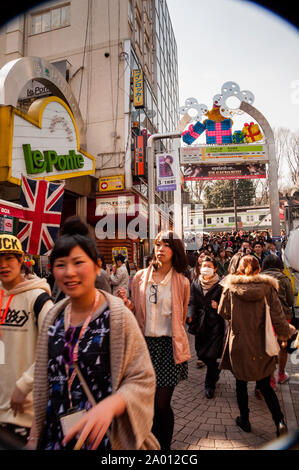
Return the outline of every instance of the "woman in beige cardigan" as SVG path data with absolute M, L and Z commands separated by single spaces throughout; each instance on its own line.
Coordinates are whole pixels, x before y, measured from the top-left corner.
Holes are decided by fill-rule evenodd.
M 99 450 L 120 449 L 130 450 L 137 449 L 159 449 L 158 443 L 151 433 L 155 385 L 155 377 L 145 342 L 134 317 L 119 299 L 103 291 L 95 290 L 94 283 L 98 271 L 96 246 L 88 235 L 88 227 L 76 216 L 65 223 L 63 234 L 57 241 L 51 254 L 50 261 L 56 282 L 67 297 L 53 307 L 43 324 L 37 350 L 34 384 L 35 427 L 32 439 L 36 440 L 38 449 L 95 449 Z
M 162 450 L 170 450 L 174 424 L 174 417 L 171 405 L 171 400 L 174 389 L 178 382 L 188 378 L 188 361 L 191 357 L 190 352 L 188 338 L 184 328 L 186 320 L 190 291 L 190 284 L 187 278 L 182 274 L 187 269 L 187 260 L 182 241 L 171 231 L 159 233 L 155 239 L 153 260 L 148 268 L 138 271 L 133 279 L 131 301 L 122 295 L 124 301 L 134 312 L 141 330 L 145 337 L 156 374 L 157 385 L 155 399 L 155 408 L 154 423 L 152 431 L 159 441 Z

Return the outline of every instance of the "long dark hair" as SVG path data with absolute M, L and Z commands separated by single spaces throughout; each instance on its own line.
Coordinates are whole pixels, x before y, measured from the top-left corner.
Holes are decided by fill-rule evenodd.
M 270 254 L 265 257 L 262 263 L 262 271 L 273 268 L 281 270 L 283 270 L 284 267 L 282 262 L 280 258 L 276 255 L 274 255 Z
M 182 241 L 173 231 L 169 230 L 167 231 L 163 231 L 158 234 L 155 239 L 154 244 L 155 245 L 160 241 L 167 243 L 171 249 L 173 253 L 172 260 L 172 267 L 179 273 L 184 273 L 186 270 L 188 265 L 188 261 Z M 156 271 L 159 265 L 159 264 L 154 252 L 153 258 L 151 264 Z
M 54 261 L 58 258 L 68 256 L 70 252 L 75 246 L 79 246 L 91 259 L 97 266 L 99 254 L 96 245 L 94 241 L 89 235 L 89 230 L 87 225 L 82 221 L 80 217 L 76 216 L 70 216 L 65 222 L 63 226 L 61 232 L 61 236 L 57 240 L 51 253 L 50 258 L 50 264 L 52 271 L 53 269 Z

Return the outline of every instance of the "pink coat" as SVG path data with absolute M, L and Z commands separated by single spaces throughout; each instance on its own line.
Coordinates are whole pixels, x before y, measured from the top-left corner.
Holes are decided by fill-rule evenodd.
M 188 338 L 184 327 L 186 321 L 188 305 L 190 294 L 190 284 L 187 278 L 173 270 L 172 281 L 172 334 L 173 354 L 175 363 L 178 364 L 189 360 L 191 357 Z M 138 323 L 143 333 L 145 332 L 146 314 L 146 288 L 150 272 L 150 267 L 145 269 L 138 271 L 134 277 L 131 290 L 131 299 L 134 306 L 134 312 Z

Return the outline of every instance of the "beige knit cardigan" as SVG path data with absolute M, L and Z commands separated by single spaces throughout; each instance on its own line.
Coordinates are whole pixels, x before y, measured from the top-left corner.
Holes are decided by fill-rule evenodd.
M 126 402 L 126 410 L 122 415 L 113 419 L 111 427 L 110 438 L 112 449 L 119 450 L 154 449 L 160 449 L 159 443 L 151 432 L 154 408 L 154 399 L 156 383 L 154 371 L 146 344 L 133 313 L 125 307 L 122 300 L 104 291 L 100 290 L 108 302 L 110 311 L 110 352 L 112 387 L 112 393 L 118 392 L 123 396 Z M 35 437 L 39 440 L 45 420 L 49 391 L 47 371 L 48 363 L 48 330 L 62 310 L 69 303 L 70 299 L 66 298 L 57 303 L 49 312 L 43 323 L 41 332 L 38 340 L 33 392 L 35 419 Z

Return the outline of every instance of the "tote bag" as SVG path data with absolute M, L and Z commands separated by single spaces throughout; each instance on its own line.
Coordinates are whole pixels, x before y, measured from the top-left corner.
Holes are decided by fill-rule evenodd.
M 270 356 L 277 356 L 280 350 L 280 347 L 278 343 L 276 335 L 275 335 L 271 319 L 270 312 L 270 308 L 267 302 L 266 297 L 265 300 L 266 311 L 265 318 L 265 349 L 266 353 Z

